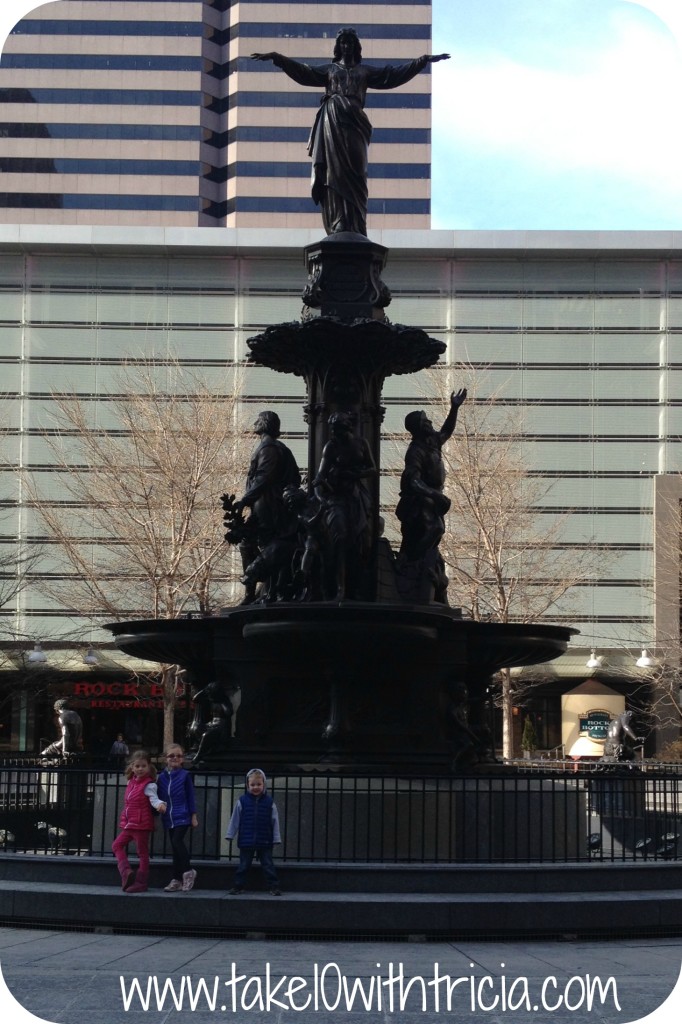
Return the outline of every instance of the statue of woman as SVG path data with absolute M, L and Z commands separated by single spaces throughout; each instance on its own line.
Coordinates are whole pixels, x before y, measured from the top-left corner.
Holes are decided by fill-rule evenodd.
M 253 59 L 272 62 L 300 85 L 324 88 L 325 92 L 310 135 L 308 151 L 313 163 L 311 195 L 315 203 L 321 207 L 324 227 L 328 235 L 340 232 L 352 232 L 367 236 L 366 223 L 368 199 L 367 180 L 368 149 L 372 128 L 364 108 L 368 88 L 391 89 L 405 84 L 431 63 L 447 59 L 450 54 L 426 55 L 397 66 L 370 67 L 361 63 L 361 45 L 355 29 L 343 28 L 337 34 L 332 63 L 314 67 L 291 59 L 277 52 L 251 54 Z
M 354 434 L 351 413 L 335 412 L 330 415 L 328 422 L 330 436 L 323 450 L 320 465 L 313 483 L 314 492 L 321 505 L 324 526 L 323 559 L 325 566 L 325 596 L 330 599 L 360 598 L 362 570 L 367 563 L 371 541 L 372 502 L 365 480 L 377 472 L 368 441 Z

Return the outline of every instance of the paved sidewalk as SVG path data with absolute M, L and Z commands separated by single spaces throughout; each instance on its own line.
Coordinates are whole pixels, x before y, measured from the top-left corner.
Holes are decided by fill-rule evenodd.
M 513 941 L 509 942 L 439 941 L 430 943 L 246 940 L 103 934 L 0 927 L 0 966 L 9 990 L 24 1007 L 42 1019 L 63 1024 L 121 1024 L 131 1022 L 214 1024 L 219 1017 L 234 1024 L 314 1024 L 385 1024 L 435 1024 L 439 1019 L 451 1024 L 470 1021 L 474 1024 L 515 1024 L 523 1020 L 541 1024 L 614 1024 L 640 1020 L 661 1006 L 675 987 L 682 962 L 682 938 L 634 939 L 608 941 Z M 121 991 L 121 976 L 128 992 L 135 977 L 146 995 L 149 982 L 153 1002 L 145 1012 L 137 995 L 125 1011 Z M 156 1007 L 153 976 L 160 992 L 170 978 L 178 998 L 185 978 L 182 1010 L 176 1009 L 168 991 L 162 1010 Z M 671 1003 L 658 1016 L 661 1024 L 678 1024 L 682 1011 L 682 981 Z M 597 976 L 605 987 L 609 978 L 615 979 L 601 1002 L 597 988 L 592 1009 L 587 1008 L 586 986 Z M 366 1009 L 358 993 L 347 1011 L 343 979 L 350 993 L 359 978 L 369 1003 Z M 202 978 L 206 987 L 192 1012 L 188 998 Z M 269 1009 L 258 1009 L 258 996 L 266 998 L 268 973 L 272 1000 Z M 455 982 L 450 1013 L 446 1006 L 446 986 Z M 302 980 L 287 990 L 292 975 Z M 427 982 L 448 975 L 435 986 Z M 402 989 L 405 1009 L 398 1009 Z M 233 965 L 238 981 L 231 984 Z M 332 1008 L 340 991 L 341 1004 Z M 11 1011 L 3 1019 L 15 1021 Z M 209 1006 L 216 992 L 215 1009 Z M 390 993 L 396 1002 L 391 1012 Z

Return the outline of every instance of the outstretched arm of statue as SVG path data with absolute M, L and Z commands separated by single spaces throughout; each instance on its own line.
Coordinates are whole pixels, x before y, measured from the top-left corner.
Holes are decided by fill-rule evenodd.
M 456 392 L 452 392 L 450 398 L 450 410 L 446 419 L 439 432 L 441 444 L 449 439 L 454 431 L 456 424 L 459 408 L 463 403 L 467 396 L 467 389 L 463 388 Z
M 307 64 L 293 60 L 278 52 L 274 51 L 266 53 L 251 53 L 251 58 L 260 61 L 271 61 L 289 77 L 300 85 L 315 87 L 324 87 L 326 80 L 326 69 L 314 68 Z
M 430 63 L 438 62 L 444 60 L 450 59 L 451 55 L 446 53 L 445 54 L 433 55 L 425 55 L 425 58 L 429 64 Z

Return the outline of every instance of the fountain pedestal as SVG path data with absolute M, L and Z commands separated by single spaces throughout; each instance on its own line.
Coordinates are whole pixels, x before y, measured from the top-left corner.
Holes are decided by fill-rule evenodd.
M 301 321 L 273 325 L 248 341 L 251 362 L 305 378 L 307 391 L 308 477 L 310 489 L 330 435 L 329 418 L 340 412 L 352 423 L 355 436 L 368 444 L 377 470 L 366 479 L 369 496 L 369 540 L 362 579 L 351 601 L 309 600 L 264 602 L 224 610 L 219 616 L 203 619 L 119 623 L 109 626 L 122 650 L 139 657 L 184 666 L 197 690 L 213 682 L 235 695 L 231 739 L 216 761 L 222 768 L 264 763 L 271 769 L 297 771 L 315 764 L 330 770 L 445 773 L 494 760 L 487 702 L 493 674 L 505 666 L 531 665 L 563 654 L 572 631 L 564 627 L 483 623 L 463 620 L 458 610 L 429 600 L 434 588 L 398 588 L 393 552 L 381 535 L 379 483 L 383 383 L 388 376 L 419 371 L 436 363 L 446 346 L 420 329 L 388 322 L 384 310 L 391 297 L 380 277 L 387 251 L 362 236 L 339 234 L 306 249 L 309 278 L 303 297 L 310 312 Z

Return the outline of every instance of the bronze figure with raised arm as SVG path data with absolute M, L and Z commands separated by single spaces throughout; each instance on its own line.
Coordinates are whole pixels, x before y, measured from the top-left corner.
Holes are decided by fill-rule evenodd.
M 404 64 L 375 67 L 362 64 L 362 48 L 356 30 L 345 27 L 338 32 L 331 64 L 313 66 L 293 60 L 277 52 L 251 54 L 253 59 L 272 62 L 300 85 L 323 88 L 324 94 L 310 134 L 308 150 L 312 160 L 312 198 L 321 208 L 324 227 L 328 235 L 349 232 L 365 235 L 368 201 L 367 174 L 368 150 L 372 128 L 364 109 L 368 88 L 388 90 L 402 85 L 411 80 L 429 64 L 449 58 L 449 54 L 425 55 Z
M 405 417 L 405 426 L 411 437 L 406 453 L 396 514 L 401 524 L 402 539 L 400 561 L 402 565 L 423 561 L 435 583 L 435 600 L 446 604 L 447 581 L 443 562 L 437 549 L 445 531 L 445 517 L 450 507 L 450 499 L 444 494 L 445 472 L 441 450 L 452 435 L 456 425 L 458 412 L 467 395 L 466 388 L 451 393 L 449 412 L 441 428 L 437 431 L 423 409 L 411 412 Z

